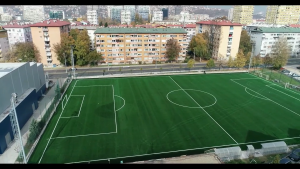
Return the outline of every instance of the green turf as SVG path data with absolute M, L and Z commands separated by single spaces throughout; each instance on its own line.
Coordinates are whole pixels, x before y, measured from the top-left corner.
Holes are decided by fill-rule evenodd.
M 66 93 L 69 99 L 63 111 L 61 104 L 50 122 L 28 163 L 73 163 L 77 162 L 88 163 L 108 163 L 108 159 L 113 163 L 152 159 L 199 153 L 214 147 L 234 146 L 238 145 L 242 147 L 249 144 L 259 146 L 259 142 L 268 142 L 283 139 L 289 144 L 299 143 L 300 129 L 300 112 L 300 95 L 246 73 L 234 73 L 228 74 L 184 75 L 96 79 L 73 80 Z

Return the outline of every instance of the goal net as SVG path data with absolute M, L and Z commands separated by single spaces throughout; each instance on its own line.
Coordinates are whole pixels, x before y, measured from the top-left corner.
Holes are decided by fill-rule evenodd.
M 63 110 L 66 104 L 68 99 L 67 94 L 66 94 L 63 99 L 62 102 L 62 108 Z
M 264 78 L 264 79 L 269 80 L 269 75 L 266 75 L 262 73 L 259 73 L 259 77 Z

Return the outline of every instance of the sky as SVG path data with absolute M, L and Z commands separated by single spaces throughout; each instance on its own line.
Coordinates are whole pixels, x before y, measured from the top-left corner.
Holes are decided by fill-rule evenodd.
M 265 5 L 254 5 L 254 13 L 263 12 L 265 15 L 267 7 L 266 5 Z M 232 5 L 209 5 L 209 7 L 217 8 L 226 9 L 228 10 L 229 9 L 233 7 Z

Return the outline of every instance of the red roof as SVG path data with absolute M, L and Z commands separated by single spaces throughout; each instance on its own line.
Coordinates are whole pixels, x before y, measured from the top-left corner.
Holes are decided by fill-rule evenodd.
M 182 27 L 182 25 L 176 25 L 168 24 L 167 27 Z
M 51 20 L 46 20 L 42 22 L 40 22 L 30 25 L 30 27 L 58 27 L 72 24 L 70 22 L 58 20 L 50 19 Z
M 237 23 L 233 23 L 229 21 L 221 20 L 223 21 L 204 21 L 196 22 L 196 24 L 212 25 L 229 26 L 242 26 L 242 24 Z
M 186 27 L 184 28 L 196 28 L 196 24 L 188 24 L 184 26 Z
M 3 25 L 3 28 L 25 28 L 30 27 L 30 24 L 26 24 L 14 23 L 10 23 L 6 25 Z
M 289 25 L 289 27 L 299 28 L 300 26 L 300 24 L 293 24 Z M 3 25 L 3 27 L 4 27 L 4 26 Z

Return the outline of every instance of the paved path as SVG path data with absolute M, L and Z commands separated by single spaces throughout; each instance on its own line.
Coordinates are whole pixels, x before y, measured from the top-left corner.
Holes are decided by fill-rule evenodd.
M 46 111 L 45 112 L 46 109 L 45 108 L 50 106 L 52 100 L 55 94 L 55 86 L 56 88 L 55 84 L 42 99 L 43 100 L 40 100 L 38 109 L 36 109 L 32 116 L 31 116 L 27 122 L 21 130 L 22 138 L 23 138 L 23 142 L 24 146 L 26 144 L 29 132 L 29 127 L 32 120 L 33 119 L 35 119 L 39 121 L 41 119 L 41 115 L 44 115 Z M 0 163 L 15 163 L 16 160 L 18 156 L 18 154 L 15 149 L 19 144 L 18 140 L 17 142 L 13 141 L 2 155 L 0 155 Z

